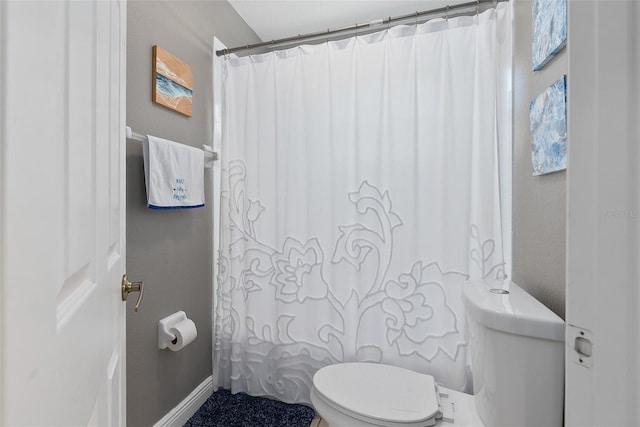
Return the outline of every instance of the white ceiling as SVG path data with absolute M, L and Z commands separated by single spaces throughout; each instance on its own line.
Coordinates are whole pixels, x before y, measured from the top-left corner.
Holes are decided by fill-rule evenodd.
M 401 16 L 419 11 L 428 10 L 454 4 L 468 2 L 468 0 L 323 0 L 229 0 L 230 3 L 246 22 L 263 41 L 267 41 L 307 33 L 327 30 L 389 17 Z

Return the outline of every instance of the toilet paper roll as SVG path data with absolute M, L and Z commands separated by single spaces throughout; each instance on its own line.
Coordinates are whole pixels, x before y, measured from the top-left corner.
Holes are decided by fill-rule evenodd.
M 168 344 L 168 348 L 173 351 L 178 351 L 180 350 L 192 342 L 197 336 L 197 330 L 194 322 L 190 319 L 186 319 L 181 321 L 175 325 L 169 328 L 169 332 L 177 337 Z

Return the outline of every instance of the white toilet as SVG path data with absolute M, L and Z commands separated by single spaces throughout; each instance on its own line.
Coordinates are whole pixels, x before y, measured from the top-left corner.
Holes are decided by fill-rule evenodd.
M 342 363 L 321 368 L 314 376 L 311 399 L 316 411 L 330 427 L 411 426 L 453 425 L 460 426 L 563 426 L 564 370 L 564 321 L 515 284 L 492 281 L 469 281 L 463 285 L 463 299 L 466 307 L 472 365 L 474 396 L 442 387 L 436 384 L 433 377 L 402 368 L 374 363 Z

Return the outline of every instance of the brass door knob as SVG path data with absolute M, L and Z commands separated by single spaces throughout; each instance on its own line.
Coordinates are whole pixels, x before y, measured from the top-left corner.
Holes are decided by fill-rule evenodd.
M 122 290 L 121 292 L 123 301 L 126 301 L 129 293 L 134 292 L 138 292 L 139 294 L 138 299 L 134 308 L 134 311 L 138 311 L 141 301 L 143 297 L 144 284 L 142 281 L 136 282 L 132 282 L 128 280 L 125 273 L 122 278 Z

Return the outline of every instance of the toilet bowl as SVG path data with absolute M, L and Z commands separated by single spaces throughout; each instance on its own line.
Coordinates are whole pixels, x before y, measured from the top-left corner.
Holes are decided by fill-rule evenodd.
M 317 371 L 313 378 L 311 401 L 316 411 L 330 427 L 413 426 L 453 425 L 460 426 L 561 426 L 563 422 L 564 368 L 564 322 L 546 307 L 512 282 L 482 281 L 468 281 L 462 288 L 469 329 L 469 347 L 474 385 L 472 395 L 448 389 L 437 384 L 432 376 L 394 366 L 372 363 L 341 363 L 327 366 Z

